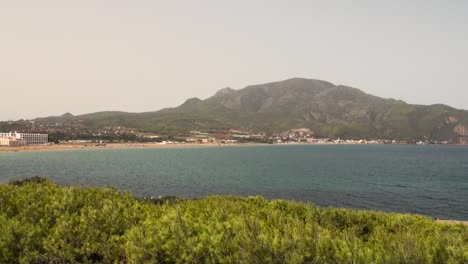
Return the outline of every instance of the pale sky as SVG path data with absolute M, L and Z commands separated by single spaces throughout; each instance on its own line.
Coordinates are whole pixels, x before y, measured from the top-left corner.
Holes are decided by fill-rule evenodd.
M 468 1 L 447 0 L 433 1 L 395 1 L 231 0 L 169 0 L 165 1 L 151 0 L 0 0 L 0 120 L 12 120 L 67 113 L 80 114 L 106 110 L 116 110 L 136 112 L 151 111 L 179 105 L 191 97 L 207 98 L 223 87 L 239 89 L 249 85 L 300 77 L 325 80 L 337 84 L 353 86 L 373 95 L 402 99 L 409 103 L 427 104 L 442 103 L 468 110 Z

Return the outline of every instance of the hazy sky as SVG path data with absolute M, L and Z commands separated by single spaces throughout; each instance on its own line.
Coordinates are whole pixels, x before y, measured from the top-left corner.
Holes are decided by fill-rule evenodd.
M 225 86 L 240 89 L 247 85 L 281 80 L 296 77 L 314 78 L 356 87 L 374 95 L 402 99 L 408 102 L 422 104 L 443 103 L 468 110 L 468 1 L 374 1 L 343 1 L 205 0 L 168 1 L 146 0 L 29 0 L 0 0 L 0 120 L 5 120 L 71 113 L 78 114 L 105 110 L 150 111 L 181 104 L 186 99 L 192 97 L 206 98 Z

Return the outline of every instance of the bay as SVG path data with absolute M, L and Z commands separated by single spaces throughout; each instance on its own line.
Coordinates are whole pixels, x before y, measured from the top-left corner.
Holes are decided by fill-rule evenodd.
M 0 183 L 32 176 L 45 176 L 62 185 L 113 186 L 138 196 L 176 196 L 191 198 L 217 194 L 229 194 L 246 196 L 260 195 L 270 199 L 287 199 L 314 203 L 323 206 L 344 207 L 424 214 L 436 218 L 468 220 L 468 147 L 460 146 L 412 145 L 265 145 L 258 146 L 183 147 L 165 148 L 73 150 L 33 152 L 0 152 Z

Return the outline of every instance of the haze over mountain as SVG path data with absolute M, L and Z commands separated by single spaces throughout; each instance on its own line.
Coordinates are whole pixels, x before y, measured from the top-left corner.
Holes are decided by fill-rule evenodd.
M 249 86 L 239 90 L 224 88 L 208 99 L 191 98 L 178 107 L 168 108 L 153 112 L 138 113 L 116 112 L 100 112 L 76 116 L 69 113 L 55 117 L 38 118 L 34 121 L 47 124 L 64 123 L 79 120 L 86 128 L 99 128 L 107 126 L 124 126 L 164 134 L 186 133 L 191 130 L 207 130 L 240 129 L 273 133 L 295 128 L 310 128 L 319 137 L 367 138 L 408 139 L 457 140 L 468 136 L 468 111 L 460 110 L 444 105 L 412 105 L 399 100 L 382 98 L 367 94 L 359 89 L 318 80 L 299 78 L 294 78 L 282 81 Z

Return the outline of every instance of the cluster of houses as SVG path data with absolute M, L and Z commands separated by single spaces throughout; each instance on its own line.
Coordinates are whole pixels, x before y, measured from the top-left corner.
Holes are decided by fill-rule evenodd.
M 158 142 L 163 144 L 167 144 L 180 142 L 191 143 L 210 143 L 225 144 L 254 142 L 259 143 L 286 144 L 383 144 L 405 144 L 409 142 L 403 141 L 380 139 L 346 139 L 316 138 L 313 131 L 307 128 L 292 129 L 281 133 L 269 134 L 252 131 L 244 131 L 236 129 L 224 130 L 192 131 L 188 133 L 170 137 L 150 132 L 143 132 L 121 127 L 106 127 L 97 134 L 92 134 L 95 136 L 106 134 L 123 134 L 135 136 L 129 140 L 142 140 L 145 142 Z M 4 146 L 15 147 L 29 145 L 48 145 L 48 134 L 21 133 L 13 132 L 7 133 L 0 133 L 0 146 Z M 111 141 L 107 139 L 69 139 L 64 141 L 60 140 L 60 143 L 96 143 L 103 144 Z M 448 144 L 448 141 L 438 142 L 419 141 L 410 143 L 419 144 L 429 144 L 433 143 L 442 144 Z
M 185 138 L 185 141 L 189 143 L 231 143 L 254 142 L 266 142 L 274 144 L 353 144 L 406 144 L 409 142 L 393 140 L 385 139 L 348 139 L 316 138 L 313 131 L 307 128 L 300 128 L 296 129 L 293 129 L 280 133 L 269 135 L 262 133 L 237 130 L 233 129 L 225 131 L 209 131 L 205 132 L 197 131 L 191 131 L 189 136 Z M 417 144 L 430 144 L 430 142 L 424 141 L 414 142 Z M 447 142 L 436 142 L 439 144 L 447 144 Z
M 47 145 L 48 143 L 48 134 L 21 133 L 13 132 L 9 132 L 7 133 L 0 133 L 0 146 L 7 147 L 16 147 L 30 145 Z

